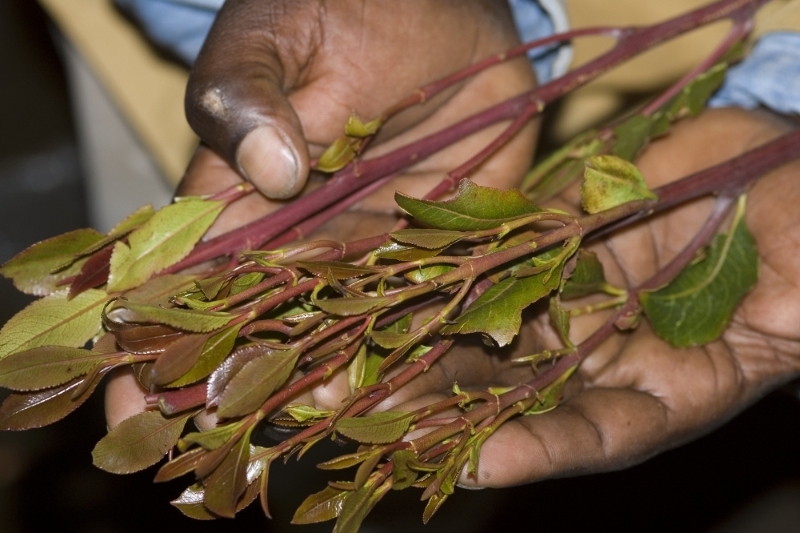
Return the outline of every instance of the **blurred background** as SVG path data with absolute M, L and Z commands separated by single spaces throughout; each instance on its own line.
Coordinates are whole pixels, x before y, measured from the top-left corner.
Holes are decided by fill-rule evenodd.
M 426 528 L 421 525 L 422 504 L 413 490 L 390 494 L 364 526 L 363 532 L 456 531 L 464 532 L 503 531 L 513 527 L 547 530 L 575 531 L 590 527 L 593 531 L 776 532 L 800 532 L 800 405 L 796 391 L 777 391 L 707 437 L 626 471 L 493 491 L 458 491 Z M 193 522 L 168 504 L 188 484 L 183 480 L 158 486 L 151 484 L 153 470 L 122 477 L 105 473 L 91 466 L 91 448 L 105 433 L 101 394 L 97 394 L 82 409 L 54 426 L 24 433 L 0 433 L 0 533 L 37 533 L 55 526 L 62 533 L 118 533 L 191 529 L 196 532 L 253 531 L 330 531 L 332 524 L 286 527 L 293 512 L 305 495 L 323 489 L 325 481 L 312 466 L 327 454 L 322 448 L 299 464 L 277 465 L 269 487 L 275 521 L 268 521 L 254 505 L 234 521 Z M 59 233 L 89 225 L 86 197 L 87 190 L 70 103 L 69 86 L 53 38 L 58 32 L 33 0 L 3 0 L 0 4 L 0 263 L 34 242 Z M 4 322 L 31 300 L 0 280 L 0 324 Z

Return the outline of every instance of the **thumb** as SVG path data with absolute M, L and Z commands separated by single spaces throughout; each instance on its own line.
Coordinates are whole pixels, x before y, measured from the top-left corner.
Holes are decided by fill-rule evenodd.
M 309 166 L 309 155 L 299 118 L 283 90 L 294 83 L 286 73 L 297 71 L 282 53 L 281 47 L 294 48 L 298 43 L 281 43 L 279 35 L 292 35 L 292 32 L 277 31 L 281 20 L 289 20 L 286 6 L 279 10 L 275 6 L 282 2 L 267 3 L 251 0 L 229 0 L 221 10 L 191 71 L 185 101 L 187 119 L 197 134 L 245 178 L 252 182 L 267 197 L 278 199 L 288 198 L 300 191 L 306 182 Z M 294 62 L 295 53 L 286 55 Z

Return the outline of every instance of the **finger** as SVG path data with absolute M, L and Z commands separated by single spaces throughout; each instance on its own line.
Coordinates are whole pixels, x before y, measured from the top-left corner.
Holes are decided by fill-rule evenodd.
M 132 416 L 145 411 L 147 407 L 144 397 L 148 393 L 139 384 L 129 367 L 115 370 L 110 376 L 105 391 L 105 410 L 108 429 L 112 429 L 124 420 Z
M 278 35 L 294 35 L 277 29 L 288 20 L 304 21 L 302 2 L 293 3 L 278 1 L 267 3 L 250 0 L 229 0 L 222 8 L 191 73 L 186 95 L 186 111 L 189 122 L 198 135 L 233 167 L 270 198 L 285 199 L 299 192 L 307 178 L 309 165 L 307 150 L 300 121 L 283 91 L 292 84 L 297 75 L 292 66 L 295 62 L 287 60 L 296 50 L 293 42 L 274 42 Z

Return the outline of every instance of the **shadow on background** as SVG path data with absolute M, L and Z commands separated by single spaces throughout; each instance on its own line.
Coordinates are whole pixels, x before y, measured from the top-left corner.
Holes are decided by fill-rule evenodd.
M 800 402 L 788 394 L 775 393 L 708 437 L 626 471 L 493 491 L 458 491 L 426 528 L 421 527 L 422 504 L 418 492 L 391 493 L 378 507 L 363 532 L 459 531 L 463 532 L 506 531 L 515 526 L 530 530 L 647 532 L 800 532 Z M 61 533 L 118 533 L 192 529 L 193 533 L 235 531 L 330 531 L 332 525 L 286 527 L 291 515 L 305 495 L 322 489 L 326 480 L 312 466 L 331 452 L 322 448 L 299 464 L 277 465 L 269 486 L 275 522 L 266 520 L 255 505 L 234 521 L 192 522 L 168 504 L 188 484 L 188 480 L 153 486 L 153 470 L 129 476 L 111 476 L 91 466 L 90 450 L 105 431 L 100 394 L 75 414 L 54 426 L 29 432 L 0 434 L 0 533 L 38 533 L 56 526 Z M 70 118 L 66 82 L 48 33 L 46 17 L 31 0 L 5 0 L 0 3 L 0 229 L 0 262 L 39 239 L 87 225 L 78 152 Z M 0 322 L 4 322 L 29 301 L 4 280 L 0 281 Z

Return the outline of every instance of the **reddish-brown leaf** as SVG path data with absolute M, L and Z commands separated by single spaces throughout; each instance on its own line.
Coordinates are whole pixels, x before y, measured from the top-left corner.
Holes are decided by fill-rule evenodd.
M 246 364 L 256 358 L 266 354 L 271 350 L 263 344 L 249 344 L 235 349 L 231 354 L 211 375 L 208 380 L 207 387 L 207 406 L 211 407 L 217 405 L 221 394 L 234 375 L 240 371 Z
M 113 244 L 110 244 L 93 254 L 83 265 L 80 271 L 71 284 L 68 295 L 69 300 L 89 289 L 97 287 L 107 282 L 109 271 L 109 266 L 110 260 L 113 250 Z
M 77 379 L 65 385 L 58 387 L 32 393 L 12 393 L 3 403 L 0 407 L 0 429 L 17 431 L 30 429 L 48 425 L 60 420 L 75 410 L 89 398 L 106 372 L 100 372 L 78 398 L 72 399 L 73 392 L 81 386 L 83 379 Z
M 114 329 L 112 331 L 120 347 L 127 352 L 142 355 L 154 354 L 163 352 L 167 346 L 185 334 L 176 329 L 161 325 L 137 325 L 133 327 L 125 327 Z
M 178 379 L 191 369 L 198 360 L 207 341 L 213 334 L 208 333 L 204 334 L 186 334 L 169 344 L 166 348 L 158 357 L 152 370 L 151 381 L 157 385 L 164 385 Z
M 248 485 L 247 475 L 250 452 L 249 431 L 233 446 L 220 464 L 203 482 L 205 490 L 204 503 L 208 510 L 222 517 L 231 518 L 235 515 L 239 499 L 245 491 Z

